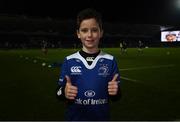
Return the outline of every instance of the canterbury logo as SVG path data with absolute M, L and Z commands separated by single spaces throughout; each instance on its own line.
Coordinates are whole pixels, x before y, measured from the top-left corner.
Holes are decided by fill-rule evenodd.
M 86 59 L 87 61 L 91 61 L 91 62 L 95 60 L 93 58 L 95 57 L 87 57 Z
M 80 73 L 81 72 L 80 68 L 81 70 L 81 66 L 74 66 L 72 67 L 71 68 L 71 72 L 76 73 Z

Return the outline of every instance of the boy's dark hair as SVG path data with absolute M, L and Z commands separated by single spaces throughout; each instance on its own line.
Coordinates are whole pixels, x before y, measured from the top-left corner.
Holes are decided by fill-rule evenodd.
M 90 8 L 86 8 L 88 9 L 85 9 L 79 12 L 78 16 L 77 17 L 77 30 L 79 30 L 80 25 L 83 20 L 93 18 L 96 20 L 99 25 L 99 26 L 102 31 L 102 18 L 101 14 L 94 9 Z

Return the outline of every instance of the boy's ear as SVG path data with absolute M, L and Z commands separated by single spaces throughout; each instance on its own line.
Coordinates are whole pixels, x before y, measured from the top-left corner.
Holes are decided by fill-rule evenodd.
M 77 30 L 76 33 L 78 38 L 80 38 L 79 30 Z

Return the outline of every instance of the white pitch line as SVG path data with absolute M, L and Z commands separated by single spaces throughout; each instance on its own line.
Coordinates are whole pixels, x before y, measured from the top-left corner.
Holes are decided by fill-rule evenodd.
M 170 67 L 174 67 L 176 65 L 172 64 L 168 64 L 170 65 L 164 65 L 152 66 L 138 67 L 132 68 L 120 69 L 120 71 L 126 71 L 129 70 L 127 71 L 131 70 L 135 70 L 146 69 L 150 69 L 161 68 Z
M 126 77 L 120 76 L 120 78 L 126 80 L 134 82 L 138 82 L 138 80 L 132 79 Z
M 176 66 L 173 64 L 169 64 L 171 65 L 166 65 L 152 66 L 140 67 L 136 68 L 138 67 L 134 68 L 120 69 L 120 71 L 134 70 L 147 69 L 160 68 L 168 67 L 172 67 Z M 134 79 L 132 79 L 125 77 L 121 76 L 121 80 L 122 79 L 130 81 L 138 83 L 137 82 L 139 83 L 139 81 Z

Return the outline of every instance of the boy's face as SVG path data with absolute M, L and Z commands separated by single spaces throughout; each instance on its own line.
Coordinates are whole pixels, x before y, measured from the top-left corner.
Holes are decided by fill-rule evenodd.
M 99 41 L 102 36 L 103 32 L 100 28 L 98 23 L 97 22 L 94 18 L 90 18 L 90 19 L 83 20 L 80 25 L 79 31 L 78 29 L 77 31 L 77 35 L 79 39 L 80 39 L 82 43 L 84 48 L 89 49 L 97 49 L 98 47 Z

